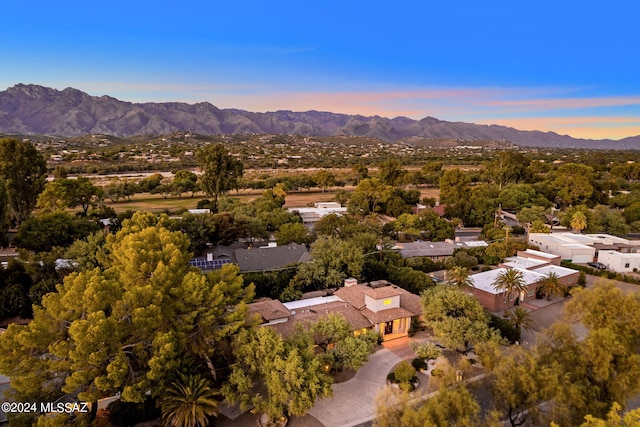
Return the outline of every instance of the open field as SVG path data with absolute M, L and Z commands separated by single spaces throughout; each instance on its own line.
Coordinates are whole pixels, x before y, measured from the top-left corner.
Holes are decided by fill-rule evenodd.
M 207 198 L 203 193 L 196 193 L 194 197 L 184 196 L 180 198 L 170 196 L 165 199 L 159 194 L 142 193 L 133 195 L 130 201 L 121 201 L 114 203 L 107 199 L 103 203 L 120 213 L 128 210 L 139 211 L 148 211 L 155 212 L 174 211 L 180 209 L 195 209 L 199 200 Z M 294 192 L 287 194 L 285 207 L 303 207 L 318 202 L 333 201 L 335 196 L 335 190 L 322 193 L 320 190 L 311 190 L 313 191 Z M 262 190 L 242 190 L 237 193 L 233 192 L 229 194 L 230 197 L 241 200 L 243 202 L 248 202 L 260 196 Z M 439 189 L 435 188 L 420 188 L 421 197 L 434 197 L 437 199 L 439 195 Z M 343 189 L 348 192 L 353 191 L 353 187 L 344 187 Z

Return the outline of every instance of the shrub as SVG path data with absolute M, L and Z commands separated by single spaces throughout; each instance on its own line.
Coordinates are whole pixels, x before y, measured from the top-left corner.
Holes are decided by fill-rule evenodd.
M 406 361 L 401 361 L 397 366 L 395 370 L 395 379 L 400 383 L 411 383 L 416 377 L 416 370 L 410 363 Z
M 412 360 L 411 364 L 415 369 L 416 371 L 420 371 L 428 369 L 428 365 L 423 358 L 418 357 Z
M 440 369 L 436 368 L 431 371 L 431 375 L 435 377 L 443 377 L 444 375 L 444 371 Z
M 424 359 L 437 359 L 442 354 L 442 350 L 435 345 L 435 344 L 431 342 L 419 344 L 412 343 L 411 347 L 419 358 Z

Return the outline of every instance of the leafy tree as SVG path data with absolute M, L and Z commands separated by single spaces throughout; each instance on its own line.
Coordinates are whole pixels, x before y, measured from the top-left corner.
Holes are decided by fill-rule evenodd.
M 385 184 L 392 186 L 397 186 L 401 184 L 405 174 L 400 161 L 396 159 L 390 159 L 385 161 L 380 165 L 379 170 L 379 176 L 381 181 Z
M 476 298 L 460 290 L 450 286 L 441 284 L 433 287 L 423 292 L 422 298 L 423 318 L 426 326 L 433 329 L 447 347 L 463 353 L 470 351 L 473 344 L 489 340 L 496 335 L 488 326 L 488 316 Z
M 593 182 L 595 177 L 593 168 L 592 167 L 574 163 L 568 163 L 559 167 L 555 179 L 552 184 L 556 190 L 558 196 L 564 205 L 574 205 L 586 202 L 594 193 L 594 189 Z
M 554 324 L 539 340 L 540 363 L 554 368 L 560 381 L 553 396 L 552 419 L 562 425 L 578 425 L 589 414 L 595 417 L 604 418 L 616 402 L 623 402 L 640 391 L 640 356 L 637 352 L 637 345 L 640 335 L 640 296 L 636 293 L 625 294 L 613 285 L 605 282 L 588 289 L 577 288 L 566 307 L 567 317 L 564 321 Z M 578 338 L 570 325 L 574 322 L 582 322 L 587 331 L 586 336 Z
M 228 382 L 222 388 L 223 395 L 231 402 L 240 402 L 242 406 L 253 405 L 257 411 L 266 412 L 270 420 L 277 420 L 288 414 L 302 416 L 313 406 L 317 398 L 331 395 L 331 379 L 323 373 L 321 360 L 315 356 L 312 342 L 301 340 L 287 342 L 271 328 L 259 328 L 242 330 L 236 337 L 233 344 L 233 353 L 236 358 Z
M 501 190 L 499 194 L 498 200 L 502 205 L 503 209 L 510 210 L 520 210 L 538 205 L 541 207 L 550 205 L 550 202 L 536 191 L 535 187 L 530 184 L 509 184 Z M 526 223 L 531 221 L 522 221 Z
M 334 174 L 327 170 L 320 170 L 314 175 L 315 180 L 321 189 L 323 193 L 336 184 L 336 179 Z
M 11 138 L 0 139 L 0 177 L 4 178 L 9 209 L 9 219 L 13 225 L 18 226 L 28 218 L 35 207 L 39 195 L 44 188 L 46 180 L 46 162 L 43 156 L 38 152 L 31 142 L 27 142 Z
M 49 251 L 54 247 L 66 247 L 72 244 L 75 240 L 83 238 L 100 229 L 100 227 L 96 222 L 86 218 L 75 217 L 63 212 L 56 212 L 30 218 L 23 222 L 18 229 L 15 239 L 15 244 L 20 247 L 37 252 Z
M 332 313 L 303 329 L 299 330 L 296 339 L 304 339 L 311 340 L 322 352 L 321 361 L 335 371 L 341 371 L 345 369 L 359 369 L 367 360 L 374 347 L 377 340 L 377 334 L 371 331 L 357 336 L 352 332 L 350 324 L 339 314 Z
M 411 345 L 412 350 L 416 353 L 416 356 L 422 359 L 430 360 L 434 360 L 442 355 L 442 351 L 436 344 L 432 342 L 428 342 L 417 344 L 414 341 Z
M 6 231 L 7 233 L 9 214 L 9 209 L 7 195 L 7 189 L 4 180 L 0 175 L 0 247 L 5 247 L 8 243 L 7 236 Z
M 309 231 L 306 226 L 300 223 L 286 223 L 281 226 L 276 233 L 276 241 L 278 245 L 285 245 L 293 242 L 301 244 L 302 243 L 308 243 L 310 239 Z
M 197 175 L 191 171 L 185 170 L 179 170 L 175 172 L 172 184 L 174 190 L 180 197 L 182 193 L 191 192 L 191 198 L 198 189 L 197 179 Z
M 500 151 L 493 161 L 489 162 L 485 170 L 488 178 L 499 186 L 500 190 L 508 183 L 513 183 L 521 181 L 527 181 L 531 179 L 527 168 L 530 162 L 523 154 L 515 151 Z
M 625 413 L 623 417 L 618 413 L 623 409 L 620 404 L 614 403 L 611 408 L 610 412 L 607 415 L 606 420 L 589 415 L 585 416 L 585 422 L 579 427 L 628 427 L 640 425 L 640 409 L 635 409 Z M 556 426 L 553 422 L 551 426 Z
M 363 179 L 368 178 L 368 169 L 365 165 L 359 164 L 355 164 L 357 165 L 352 166 L 352 170 L 355 175 L 355 180 L 354 185 L 358 185 L 359 182 Z
M 447 205 L 446 212 L 448 217 L 458 217 L 467 223 L 466 219 L 469 209 L 469 203 L 471 196 L 470 177 L 458 168 L 446 170 L 440 179 L 439 183 L 440 191 L 440 201 Z
M 513 346 L 502 352 L 501 357 L 497 359 L 497 363 L 491 370 L 490 378 L 492 395 L 495 406 L 507 419 L 512 427 L 524 425 L 542 425 L 541 418 L 541 404 L 552 395 L 557 382 L 556 372 L 549 367 L 539 365 L 535 355 L 519 346 Z
M 629 206 L 624 209 L 623 215 L 627 223 L 627 224 L 631 224 L 637 221 L 640 221 L 640 202 L 635 202 Z
M 32 317 L 32 301 L 29 294 L 30 289 L 33 285 L 33 281 L 22 262 L 14 260 L 10 260 L 5 268 L 0 267 L 0 320 L 7 319 L 16 316 L 20 316 L 24 318 Z
M 201 177 L 201 185 L 203 190 L 210 196 L 214 197 L 214 202 L 216 205 L 219 196 L 225 194 L 229 191 L 238 187 L 238 180 L 243 176 L 243 166 L 242 162 L 229 155 L 228 151 L 220 144 L 207 146 L 198 153 L 198 161 L 203 173 Z
M 373 425 L 377 427 L 421 427 L 425 426 L 444 427 L 469 427 L 492 426 L 498 425 L 485 419 L 479 419 L 480 406 L 471 393 L 463 384 L 448 385 L 442 382 L 436 395 L 420 404 L 416 405 L 410 401 L 411 397 L 406 392 L 389 388 L 386 389 L 376 397 L 376 418 Z
M 0 372 L 12 378 L 12 386 L 21 400 L 53 401 L 63 393 L 78 393 L 80 399 L 89 401 L 121 391 L 123 401 L 143 401 L 147 391 L 165 390 L 168 373 L 186 357 L 192 357 L 203 364 L 215 378 L 214 356 L 222 353 L 222 343 L 235 333 L 245 323 L 246 309 L 244 301 L 252 299 L 253 288 L 244 286 L 236 266 L 228 265 L 204 277 L 189 266 L 188 239 L 181 233 L 166 229 L 168 218 L 136 213 L 131 220 L 124 221 L 122 229 L 116 235 L 109 235 L 98 268 L 68 275 L 54 293 L 47 294 L 42 300 L 42 307 L 34 307 L 34 318 L 27 326 L 12 324 L 0 338 Z
M 354 277 L 358 278 L 362 272 L 364 261 L 364 257 L 361 249 L 356 246 L 353 242 L 331 237 L 320 236 L 311 246 L 310 254 L 311 261 L 304 263 L 299 267 L 298 274 L 299 278 L 304 282 L 308 284 L 312 284 L 319 288 L 339 287 L 344 280 L 349 277 Z
M 495 282 L 493 284 L 494 288 L 499 291 L 505 293 L 505 298 L 512 299 L 518 299 L 522 292 L 526 292 L 528 288 L 524 279 L 522 272 L 513 268 L 509 268 L 497 275 Z
M 566 289 L 562 283 L 559 276 L 555 272 L 550 272 L 543 278 L 538 281 L 539 286 L 537 291 L 541 291 L 546 297 L 549 302 L 552 296 L 564 296 Z
M 388 201 L 393 196 L 393 187 L 384 183 L 378 178 L 368 178 L 361 180 L 356 187 L 350 199 L 348 207 L 348 212 L 355 215 L 365 216 L 380 211 L 382 205 Z
M 218 402 L 216 399 L 216 392 L 211 387 L 208 380 L 197 374 L 187 375 L 180 373 L 178 379 L 172 382 L 166 390 L 162 392 L 161 406 L 163 419 L 166 426 L 187 427 L 204 427 L 209 425 L 209 417 L 213 416 L 218 414 Z
M 593 210 L 593 223 L 593 227 L 588 227 L 595 231 L 605 233 L 616 235 L 624 235 L 628 233 L 629 229 L 625 221 L 623 214 L 619 211 L 610 209 L 610 207 L 605 205 L 597 205 Z
M 519 210 L 517 217 L 518 221 L 525 223 L 531 224 L 537 221 L 546 221 L 545 212 L 545 208 L 542 206 L 533 206 L 529 207 L 525 207 Z
M 536 220 L 531 223 L 531 226 L 529 232 L 532 233 L 549 233 L 551 232 L 550 228 L 542 221 L 540 220 Z
M 80 205 L 84 215 L 86 216 L 89 207 L 93 204 L 101 200 L 103 192 L 101 188 L 96 186 L 86 177 L 78 177 L 77 179 L 73 180 L 70 186 L 70 207 L 74 207 Z

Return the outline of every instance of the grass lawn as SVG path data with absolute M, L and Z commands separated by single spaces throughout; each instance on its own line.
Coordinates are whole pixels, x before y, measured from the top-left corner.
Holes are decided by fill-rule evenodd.
M 196 193 L 193 198 L 185 195 L 181 198 L 170 196 L 165 199 L 159 194 L 142 193 L 140 194 L 135 194 L 130 201 L 120 201 L 114 203 L 107 199 L 103 202 L 107 205 L 111 207 L 119 213 L 127 210 L 156 212 L 173 211 L 180 209 L 195 209 L 199 200 L 207 198 L 203 193 Z M 334 200 L 336 190 L 324 192 L 317 190 L 308 191 L 289 193 L 286 198 L 285 208 L 307 206 L 316 202 L 325 202 Z M 234 192 L 228 194 L 231 197 L 246 203 L 260 196 L 262 190 L 242 190 L 238 193 Z M 421 191 L 421 197 L 439 197 L 439 189 L 435 188 L 424 188 L 419 190 Z M 353 191 L 353 187 L 345 187 L 344 190 L 348 192 Z

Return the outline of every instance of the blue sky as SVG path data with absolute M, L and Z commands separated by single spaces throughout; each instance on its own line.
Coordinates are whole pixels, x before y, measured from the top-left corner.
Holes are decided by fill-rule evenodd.
M 201 1 L 58 2 L 28 1 L 3 4 L 3 33 L 0 39 L 0 90 L 18 83 L 36 83 L 61 89 L 71 86 L 95 95 L 108 95 L 131 102 L 160 101 L 209 102 L 221 108 L 239 108 L 253 111 L 318 110 L 367 115 L 422 117 L 431 116 L 444 120 L 507 125 L 522 129 L 535 129 L 588 138 L 619 138 L 640 134 L 640 45 L 637 33 L 638 2 L 614 0 L 605 3 L 586 0 L 521 2 L 507 1 L 349 1 L 297 2 Z

